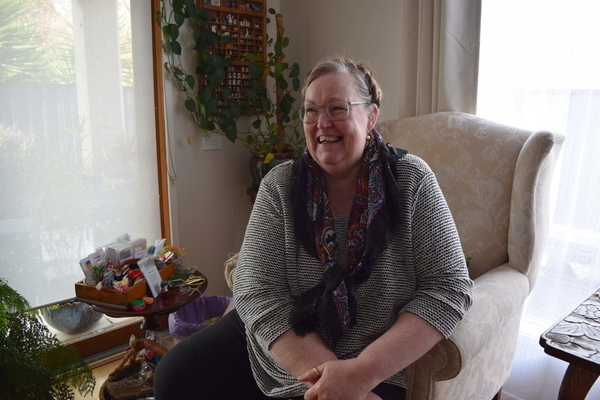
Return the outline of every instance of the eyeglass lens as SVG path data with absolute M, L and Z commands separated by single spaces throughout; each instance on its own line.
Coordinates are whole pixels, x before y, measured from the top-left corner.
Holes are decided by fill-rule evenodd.
M 349 104 L 346 102 L 333 102 L 325 105 L 325 111 L 328 117 L 333 121 L 339 121 L 343 120 L 347 118 L 349 114 Z M 301 120 L 306 123 L 316 123 L 322 111 L 321 107 L 310 105 L 300 107 L 300 112 Z

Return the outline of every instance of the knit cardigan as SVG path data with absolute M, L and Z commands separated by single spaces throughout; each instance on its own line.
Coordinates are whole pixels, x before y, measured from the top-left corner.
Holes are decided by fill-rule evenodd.
M 339 359 L 355 358 L 367 346 L 394 323 L 399 312 L 410 312 L 428 321 L 447 338 L 472 304 L 471 292 L 473 283 L 469 277 L 455 224 L 434 175 L 426 163 L 416 156 L 408 154 L 397 160 L 397 179 L 402 192 L 402 198 L 385 201 L 401 201 L 400 223 L 394 228 L 394 236 L 387 247 L 378 257 L 368 280 L 356 289 L 357 311 L 357 323 L 343 335 L 333 350 Z M 277 398 L 302 395 L 307 388 L 276 364 L 269 351 L 270 345 L 280 336 L 291 328 L 290 317 L 294 298 L 320 281 L 323 272 L 320 261 L 308 254 L 296 238 L 291 196 L 292 162 L 287 162 L 276 167 L 262 180 L 246 231 L 235 275 L 234 294 L 236 307 L 245 325 L 250 361 L 257 384 L 266 395 Z M 405 387 L 407 379 L 403 370 L 391 377 L 385 382 Z M 317 326 L 317 332 L 323 337 L 328 336 L 321 326 Z

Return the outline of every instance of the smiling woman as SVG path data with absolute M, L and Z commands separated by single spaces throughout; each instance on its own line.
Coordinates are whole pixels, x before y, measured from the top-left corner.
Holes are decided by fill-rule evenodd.
M 0 31 L 5 41 L 0 50 L 0 250 L 6 262 L 0 275 L 28 299 L 33 308 L 74 297 L 74 283 L 84 278 L 78 262 L 100 246 L 111 242 L 124 232 L 153 240 L 162 236 L 159 199 L 152 51 L 152 3 L 134 1 L 0 0 L 0 13 L 11 14 L 0 19 Z

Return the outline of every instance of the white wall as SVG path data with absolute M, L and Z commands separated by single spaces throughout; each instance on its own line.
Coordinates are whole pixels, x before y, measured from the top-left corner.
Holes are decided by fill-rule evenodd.
M 397 0 L 282 0 L 280 12 L 283 14 L 286 33 L 290 38 L 290 45 L 287 50 L 288 61 L 300 63 L 302 77 L 321 59 L 330 56 L 344 56 L 361 62 L 370 68 L 382 88 L 384 96 L 381 113 L 382 119 L 394 119 L 398 117 L 400 86 L 400 78 L 399 65 L 401 52 L 399 36 L 403 1 Z
M 240 143 L 232 144 L 223 138 L 223 149 L 206 151 L 202 149 L 200 133 L 184 110 L 181 97 L 168 78 L 165 85 L 171 160 L 174 167 L 171 173 L 177 176 L 170 188 L 172 219 L 173 244 L 184 247 L 188 252 L 186 265 L 196 265 L 210 279 L 207 294 L 230 295 L 223 274 L 223 264 L 229 253 L 239 250 L 252 204 L 245 192 L 250 183 L 250 177 L 247 166 L 249 154 Z M 333 55 L 341 55 L 361 61 L 370 66 L 383 89 L 384 99 L 382 110 L 384 119 L 397 118 L 399 90 L 399 59 L 401 53 L 396 35 L 400 28 L 401 1 L 327 0 L 269 0 L 268 5 L 284 15 L 284 25 L 291 44 L 287 50 L 287 61 L 300 63 L 302 77 L 319 59 Z M 192 146 L 186 140 L 187 135 L 192 135 Z

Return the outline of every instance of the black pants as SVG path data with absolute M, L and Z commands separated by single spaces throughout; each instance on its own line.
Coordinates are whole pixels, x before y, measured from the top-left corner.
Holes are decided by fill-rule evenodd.
M 273 399 L 264 395 L 258 387 L 253 377 L 247 351 L 245 333 L 243 323 L 235 309 L 214 324 L 190 336 L 173 347 L 158 363 L 154 377 L 155 400 L 184 400 L 191 399 L 214 400 L 254 400 Z M 396 386 L 382 383 L 373 391 L 385 400 L 405 400 L 405 390 Z M 300 396 L 293 400 L 304 398 Z

